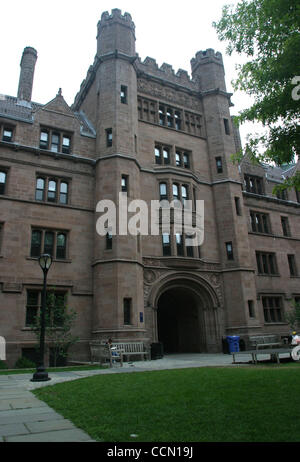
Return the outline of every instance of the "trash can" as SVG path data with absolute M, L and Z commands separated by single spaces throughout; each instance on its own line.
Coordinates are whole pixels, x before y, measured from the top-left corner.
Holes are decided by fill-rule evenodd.
M 240 337 L 238 336 L 227 336 L 227 340 L 229 348 L 229 353 L 235 352 L 239 352 L 239 343 Z
M 154 360 L 163 358 L 164 354 L 163 353 L 163 344 L 160 342 L 156 343 L 152 343 L 151 346 L 151 360 Z

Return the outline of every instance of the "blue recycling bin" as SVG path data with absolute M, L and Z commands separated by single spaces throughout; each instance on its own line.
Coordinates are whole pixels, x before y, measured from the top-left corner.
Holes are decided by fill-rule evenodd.
M 238 336 L 227 336 L 227 340 L 229 348 L 229 353 L 235 352 L 239 352 L 239 343 L 240 337 Z

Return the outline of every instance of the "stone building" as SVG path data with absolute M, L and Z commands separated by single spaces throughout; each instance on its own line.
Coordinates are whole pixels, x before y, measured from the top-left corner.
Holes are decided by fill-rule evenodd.
M 61 91 L 46 105 L 31 102 L 32 87 L 37 53 L 31 46 L 24 49 L 17 97 L 0 95 L 0 335 L 6 339 L 8 361 L 11 366 L 22 354 L 31 357 L 36 340 L 31 325 L 41 303 L 42 273 L 37 260 L 41 253 L 52 253 L 53 261 L 48 277 L 48 287 L 54 291 L 57 301 L 63 296 L 78 315 L 73 329 L 79 340 L 70 353 L 71 360 L 89 360 L 89 343 L 92 339 L 141 340 L 150 343 L 163 342 L 165 352 L 221 352 L 223 339 L 228 335 L 240 335 L 246 347 L 249 335 L 266 333 L 289 334 L 289 327 L 284 317 L 294 299 L 300 300 L 299 271 L 300 260 L 299 193 L 292 191 L 279 198 L 272 194 L 272 188 L 286 176 L 293 174 L 297 167 L 273 168 L 264 165 L 254 166 L 245 160 L 238 166 L 230 162 L 230 156 L 240 148 L 240 139 L 230 116 L 231 96 L 226 90 L 222 55 L 211 49 L 198 52 L 191 61 L 192 77 L 181 68 L 176 74 L 168 63 L 159 67 L 153 58 L 140 59 L 135 48 L 135 26 L 130 15 L 115 8 L 111 13 L 104 12 L 98 24 L 97 52 L 72 106 L 67 105 Z M 204 200 L 204 242 L 199 246 L 187 246 L 187 235 L 174 229 L 175 221 L 171 214 L 170 232 L 161 231 L 158 235 L 115 233 L 108 226 L 106 235 L 99 235 L 96 227 L 100 214 L 98 205 L 101 200 L 111 200 L 119 211 L 119 193 L 129 201 L 143 199 L 149 207 L 152 200 L 166 199 L 182 202 Z M 52 356 L 47 349 L 46 365 Z

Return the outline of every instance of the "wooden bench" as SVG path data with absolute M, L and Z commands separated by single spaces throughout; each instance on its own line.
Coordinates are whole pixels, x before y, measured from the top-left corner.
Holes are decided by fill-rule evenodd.
M 272 354 L 275 357 L 278 364 L 280 363 L 280 354 L 289 354 L 291 357 L 291 347 L 288 348 L 266 349 L 242 351 L 238 352 L 233 352 L 229 353 L 233 356 L 233 363 L 236 363 L 235 359 L 236 355 L 251 355 L 252 357 L 252 363 L 257 364 L 257 356 L 260 355 L 266 355 L 266 354 L 270 355 L 270 359 L 272 358 Z
M 264 335 L 262 336 L 250 336 L 249 339 L 250 344 L 250 348 L 254 348 L 257 350 L 261 348 L 276 347 L 280 347 L 281 345 L 284 346 L 277 335 Z
M 146 360 L 150 359 L 150 351 L 144 343 L 139 341 L 137 342 L 113 342 L 111 347 L 115 347 L 117 352 L 120 352 L 119 351 L 123 353 L 123 357 L 127 357 L 128 358 L 131 356 L 141 356 Z
M 101 365 L 108 361 L 111 368 L 115 362 L 119 361 L 122 368 L 123 364 L 123 354 L 122 350 L 118 350 L 117 348 L 112 348 L 107 344 L 102 342 L 96 341 L 92 341 L 94 342 L 90 342 L 91 362 L 99 362 Z

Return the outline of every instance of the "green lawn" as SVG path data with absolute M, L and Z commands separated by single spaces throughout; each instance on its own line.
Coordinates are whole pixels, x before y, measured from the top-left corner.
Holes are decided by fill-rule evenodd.
M 298 363 L 294 363 L 288 367 L 277 366 L 264 368 L 249 367 L 200 368 L 100 375 L 38 389 L 34 391 L 37 396 L 90 435 L 95 440 L 105 442 L 278 442 L 300 442 L 300 368 Z

